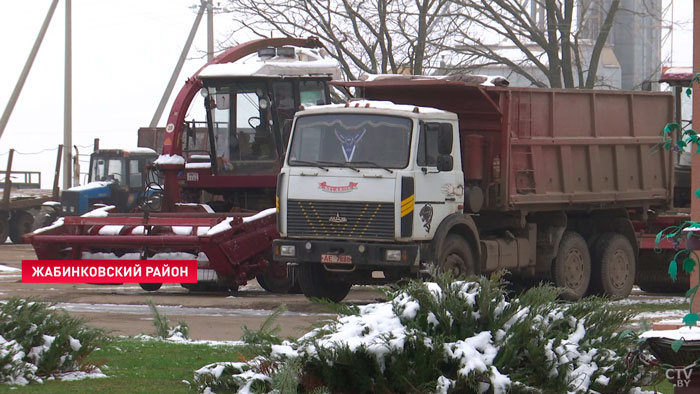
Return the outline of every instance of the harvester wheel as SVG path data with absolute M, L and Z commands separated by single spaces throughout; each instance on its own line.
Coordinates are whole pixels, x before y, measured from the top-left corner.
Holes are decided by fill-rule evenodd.
M 628 239 L 621 234 L 611 233 L 604 233 L 591 248 L 592 258 L 591 291 L 615 299 L 619 299 L 627 297 L 631 292 L 635 280 L 636 264 L 634 251 Z
M 328 273 L 322 264 L 318 263 L 300 263 L 297 269 L 299 276 L 299 284 L 304 295 L 309 298 L 316 298 L 327 299 L 334 302 L 341 302 L 347 295 L 351 287 L 351 284 L 343 281 L 330 279 Z
M 261 287 L 265 290 L 272 293 L 288 293 L 294 286 L 293 279 L 287 275 L 287 269 L 286 262 L 271 261 L 263 272 L 256 276 L 256 279 Z
M 0 244 L 4 244 L 9 234 L 9 223 L 6 217 L 0 212 Z
M 34 219 L 32 215 L 25 211 L 17 211 L 13 213 L 13 214 L 9 222 L 9 236 L 13 243 L 18 244 L 23 243 L 22 239 L 23 235 L 32 231 L 32 227 Z
M 591 274 L 591 259 L 587 243 L 577 232 L 566 232 L 561 239 L 558 252 L 554 261 L 553 272 L 554 284 L 558 287 L 564 288 L 565 292 L 562 294 L 562 298 L 574 301 L 578 300 L 584 296 L 588 290 Z
M 139 283 L 140 287 L 144 290 L 149 292 L 153 292 L 158 290 L 161 288 L 162 284 L 163 283 Z
M 449 234 L 446 238 L 443 244 L 438 264 L 440 269 L 445 272 L 450 272 L 455 278 L 460 277 L 465 277 L 477 274 L 476 268 L 475 259 L 472 253 L 470 246 L 463 237 L 455 234 Z

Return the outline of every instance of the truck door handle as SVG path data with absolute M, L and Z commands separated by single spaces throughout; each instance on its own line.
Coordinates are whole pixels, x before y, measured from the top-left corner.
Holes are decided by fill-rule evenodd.
M 445 201 L 451 201 L 453 202 L 457 200 L 453 197 L 449 197 L 451 198 L 445 198 Z

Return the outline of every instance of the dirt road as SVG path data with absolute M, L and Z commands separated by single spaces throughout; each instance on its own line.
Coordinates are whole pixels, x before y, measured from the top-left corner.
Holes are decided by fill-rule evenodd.
M 0 269 L 0 299 L 7 299 L 15 296 L 36 298 L 42 300 L 55 302 L 70 313 L 87 319 L 92 325 L 106 329 L 114 335 L 154 334 L 154 330 L 151 316 L 145 301 L 151 298 L 159 307 L 159 311 L 168 317 L 172 325 L 184 320 L 190 326 L 190 337 L 194 339 L 225 340 L 240 340 L 243 325 L 257 329 L 271 311 L 280 305 L 285 304 L 288 310 L 277 322 L 282 328 L 281 335 L 297 337 L 308 331 L 312 324 L 335 316 L 319 305 L 313 304 L 302 295 L 285 295 L 267 293 L 253 280 L 236 293 L 191 293 L 178 285 L 165 285 L 157 292 L 146 292 L 136 284 L 114 285 L 62 284 L 33 284 L 21 283 L 20 272 Z M 27 245 L 1 244 L 0 249 L 0 266 L 20 269 L 22 259 L 36 259 L 32 247 Z M 382 299 L 382 294 L 375 287 L 361 287 L 355 286 L 346 299 L 350 303 L 362 304 Z

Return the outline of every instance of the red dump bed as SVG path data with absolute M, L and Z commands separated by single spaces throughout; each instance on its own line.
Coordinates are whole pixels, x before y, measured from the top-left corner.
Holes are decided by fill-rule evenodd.
M 370 99 L 438 108 L 457 113 L 460 121 L 463 167 L 467 184 L 478 184 L 486 194 L 485 210 L 530 210 L 579 209 L 586 206 L 643 208 L 649 206 L 666 206 L 670 202 L 672 185 L 672 154 L 661 147 L 661 134 L 666 123 L 673 120 L 673 98 L 671 94 L 661 93 L 597 90 L 575 90 L 476 86 L 463 81 L 428 79 L 411 79 L 336 83 L 340 85 L 358 88 L 358 95 Z

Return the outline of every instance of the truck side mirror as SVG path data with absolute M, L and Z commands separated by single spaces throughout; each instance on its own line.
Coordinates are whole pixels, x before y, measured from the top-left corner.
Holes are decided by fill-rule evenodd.
M 453 142 L 452 125 L 448 123 L 440 123 L 438 131 L 438 153 L 441 155 L 448 155 L 452 153 Z
M 453 157 L 449 154 L 440 154 L 437 158 L 437 170 L 441 172 L 446 171 L 451 171 L 453 168 Z

